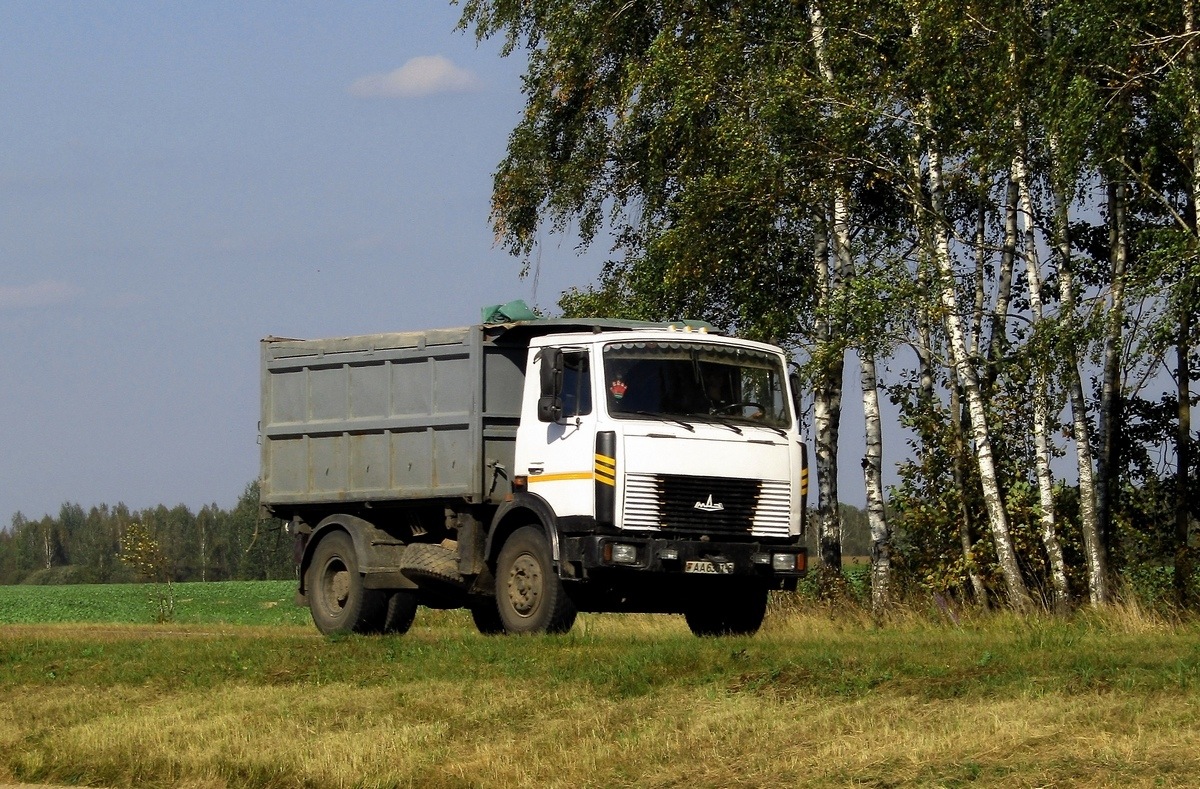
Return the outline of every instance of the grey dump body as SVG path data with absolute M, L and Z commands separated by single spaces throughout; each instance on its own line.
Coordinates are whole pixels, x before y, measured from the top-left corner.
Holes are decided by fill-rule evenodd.
M 343 503 L 366 505 L 419 500 L 455 499 L 473 503 L 499 502 L 511 492 L 510 478 L 524 379 L 525 345 L 496 344 L 495 331 L 474 327 L 313 340 L 266 339 L 262 341 L 261 502 L 277 516 L 291 517 L 298 508 Z

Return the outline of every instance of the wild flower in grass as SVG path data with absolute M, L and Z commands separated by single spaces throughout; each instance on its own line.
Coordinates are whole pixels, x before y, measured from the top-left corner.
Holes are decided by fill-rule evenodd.
M 158 542 L 141 523 L 130 523 L 121 541 L 121 559 L 152 583 L 150 599 L 153 609 L 155 621 L 161 623 L 173 621 L 175 613 L 174 588 L 170 563 Z

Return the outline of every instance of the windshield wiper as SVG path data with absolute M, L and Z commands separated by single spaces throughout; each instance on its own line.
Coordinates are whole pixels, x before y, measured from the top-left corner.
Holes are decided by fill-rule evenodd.
M 690 432 L 694 432 L 694 427 L 685 421 L 660 413 L 654 413 L 640 410 L 631 412 L 637 415 L 651 418 L 676 424 L 681 426 Z
M 714 414 L 693 414 L 692 416 L 706 420 L 710 420 L 724 426 L 729 428 L 739 435 L 743 435 L 743 431 L 734 424 L 733 418 Z M 743 422 L 743 424 L 768 429 L 773 431 L 783 438 L 787 438 L 788 434 L 785 430 L 777 426 L 765 423 L 757 420 Z
M 723 417 L 719 415 L 710 414 L 706 417 L 722 426 L 727 427 L 738 435 L 743 435 L 743 431 L 730 421 L 728 417 Z

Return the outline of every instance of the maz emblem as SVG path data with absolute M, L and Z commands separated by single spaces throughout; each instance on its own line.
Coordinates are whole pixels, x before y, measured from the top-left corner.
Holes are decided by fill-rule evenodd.
M 706 502 L 696 502 L 693 508 L 707 512 L 716 512 L 725 510 L 723 504 L 713 502 L 712 494 L 710 493 Z

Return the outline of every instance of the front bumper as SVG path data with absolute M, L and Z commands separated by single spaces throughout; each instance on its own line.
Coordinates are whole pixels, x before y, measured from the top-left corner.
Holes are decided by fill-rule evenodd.
M 763 580 L 774 588 L 795 588 L 796 581 L 805 574 L 807 567 L 807 550 L 794 543 L 777 544 L 754 542 L 733 542 L 725 540 L 672 538 L 637 535 L 586 535 L 564 538 L 560 544 L 560 563 L 564 577 L 587 578 L 597 573 L 608 575 L 609 571 L 642 575 L 705 577 L 731 576 Z

